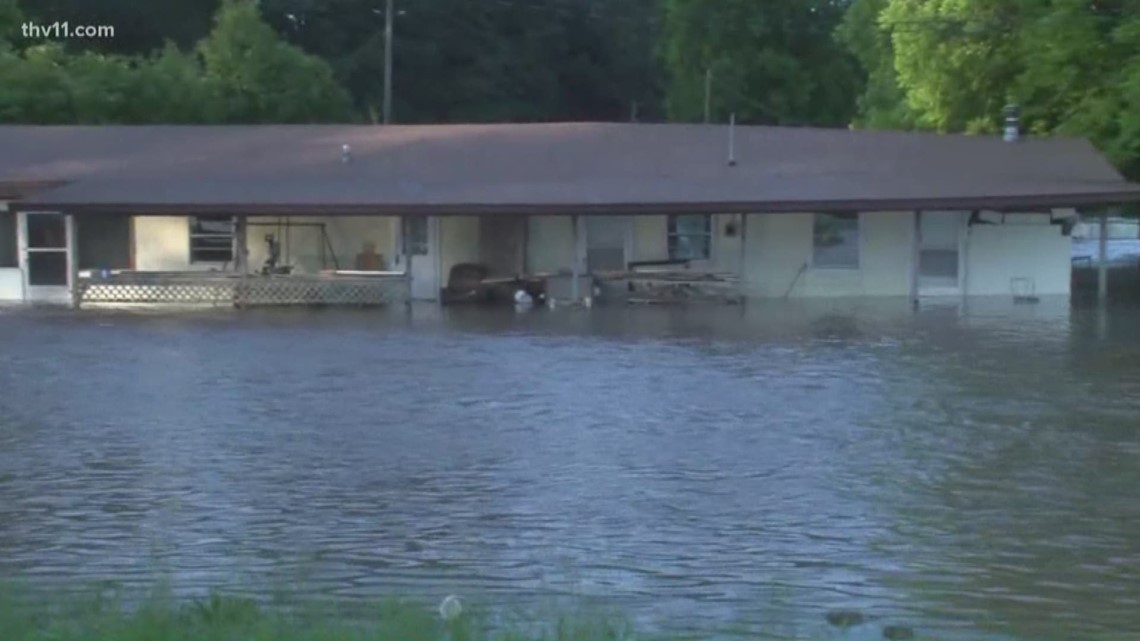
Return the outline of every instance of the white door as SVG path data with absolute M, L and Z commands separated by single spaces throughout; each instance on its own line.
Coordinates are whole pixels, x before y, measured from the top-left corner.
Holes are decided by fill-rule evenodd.
M 605 271 L 622 271 L 627 268 L 632 242 L 632 229 L 631 218 L 624 216 L 586 216 L 585 221 L 586 248 L 585 263 L 588 272 Z
M 919 212 L 918 237 L 918 264 L 917 268 L 918 292 L 920 296 L 951 296 L 960 295 L 962 274 L 961 248 L 966 219 L 966 214 L 962 212 L 930 211 L 932 212 Z
M 438 217 L 410 216 L 404 218 L 406 245 L 404 254 L 411 267 L 410 271 L 412 296 L 416 300 L 438 300 L 441 286 L 439 244 L 439 221 Z
M 73 277 L 74 247 L 74 226 L 69 216 L 53 212 L 22 212 L 19 217 L 20 265 L 23 272 L 26 297 L 29 302 L 44 302 L 69 303 Z

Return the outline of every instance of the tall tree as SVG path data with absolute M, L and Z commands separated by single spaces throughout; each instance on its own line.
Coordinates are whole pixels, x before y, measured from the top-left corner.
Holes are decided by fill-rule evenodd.
M 916 116 L 917 125 L 941 131 L 995 132 L 1000 128 L 1003 107 L 1012 99 L 1014 84 L 1021 62 L 1017 38 L 1018 28 L 1042 0 L 890 0 L 880 15 L 881 26 L 891 31 L 895 66 L 907 105 Z
M 584 119 L 605 120 L 627 119 L 633 101 L 650 117 L 659 101 L 658 65 L 654 55 L 659 0 L 628 0 L 619 4 L 593 0 L 501 0 L 475 3 L 468 0 L 396 0 L 394 51 L 394 108 L 397 122 Z M 377 113 L 383 98 L 385 1 L 381 0 L 263 0 L 262 9 L 270 23 L 296 45 L 331 62 L 339 81 L 349 89 L 360 110 Z
M 864 87 L 857 100 L 857 112 L 853 121 L 855 126 L 876 129 L 906 129 L 915 126 L 914 115 L 908 106 L 895 69 L 895 54 L 890 30 L 880 25 L 880 17 L 889 0 L 853 0 L 836 32 L 837 39 L 857 58 L 866 75 Z
M 859 70 L 854 60 L 832 37 L 843 14 L 843 3 L 830 0 L 666 0 L 662 51 L 669 78 L 667 106 L 670 117 L 681 120 L 697 120 L 703 115 L 707 71 L 712 75 L 712 117 L 720 121 L 733 111 L 746 122 L 774 124 L 847 125 L 853 115 L 855 96 L 861 83 Z
M 22 15 L 15 1 L 16 0 L 0 0 L 0 54 L 11 46 L 11 42 L 17 37 L 19 28 L 22 21 Z
M 226 104 L 225 120 L 229 122 L 271 122 L 282 123 L 340 121 L 348 119 L 351 113 L 349 97 L 333 78 L 332 71 L 325 62 L 281 41 L 274 32 L 261 18 L 254 0 L 227 0 L 217 15 L 214 30 L 198 47 L 204 66 L 206 79 Z
M 1003 105 L 1015 103 L 1021 106 L 1023 127 L 1034 134 L 1062 133 L 1090 137 L 1122 170 L 1133 177 L 1140 173 L 1140 48 L 1140 0 L 854 0 L 837 35 L 856 54 L 870 78 L 860 102 L 860 124 L 910 125 L 942 131 L 997 132 L 1001 127 Z M 895 113 L 907 116 L 900 120 L 892 118 Z
M 73 25 L 103 25 L 113 27 L 116 35 L 112 38 L 70 40 L 66 43 L 69 48 L 121 54 L 147 54 L 159 49 L 169 40 L 187 49 L 210 31 L 211 18 L 220 5 L 220 0 L 20 0 L 27 19 L 42 24 L 65 21 Z

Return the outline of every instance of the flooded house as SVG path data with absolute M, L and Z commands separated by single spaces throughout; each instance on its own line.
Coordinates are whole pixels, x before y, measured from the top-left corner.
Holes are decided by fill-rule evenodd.
M 477 278 L 489 282 L 541 281 L 556 297 L 579 300 L 607 292 L 625 294 L 668 282 L 717 288 L 747 298 L 858 297 L 1069 296 L 1071 279 L 1071 230 L 1081 209 L 1140 201 L 1140 185 L 1127 182 L 1086 140 L 955 136 L 919 133 L 716 125 L 569 123 L 401 126 L 283 125 L 235 126 L 0 126 L 0 302 L 186 302 L 256 300 L 357 304 L 444 299 L 457 268 L 478 265 Z

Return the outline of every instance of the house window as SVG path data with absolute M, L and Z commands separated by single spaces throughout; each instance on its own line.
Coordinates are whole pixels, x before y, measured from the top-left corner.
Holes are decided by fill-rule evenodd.
M 190 246 L 190 263 L 228 263 L 234 260 L 234 222 L 231 216 L 199 216 L 190 218 L 189 226 Z
M 0 268 L 11 267 L 18 267 L 17 237 L 16 216 L 14 212 L 6 211 L 0 211 Z
M 818 213 L 814 215 L 813 236 L 813 267 L 857 269 L 860 264 L 860 229 L 858 213 Z
M 699 260 L 711 258 L 712 232 L 712 217 L 708 215 L 675 215 L 668 218 L 668 251 L 670 260 Z

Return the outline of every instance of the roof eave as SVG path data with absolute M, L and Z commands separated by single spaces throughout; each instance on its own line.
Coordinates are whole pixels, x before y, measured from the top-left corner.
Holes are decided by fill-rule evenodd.
M 510 214 L 519 215 L 545 215 L 602 214 L 617 215 L 765 213 L 788 213 L 854 211 L 901 211 L 954 209 L 958 210 L 1056 208 L 1116 205 L 1140 202 L 1140 185 L 1123 190 L 1086 193 L 1015 195 L 968 197 L 931 197 L 702 202 L 576 203 L 472 203 L 462 204 L 284 203 L 104 203 L 54 202 L 49 199 L 14 202 L 12 208 L 24 211 L 47 210 L 89 214 L 106 213 L 138 215 L 170 215 L 221 214 L 273 216 L 309 215 L 382 216 L 412 215 L 423 216 Z
M 40 192 L 66 185 L 68 181 L 58 180 L 0 180 L 0 200 L 13 201 L 33 196 Z

